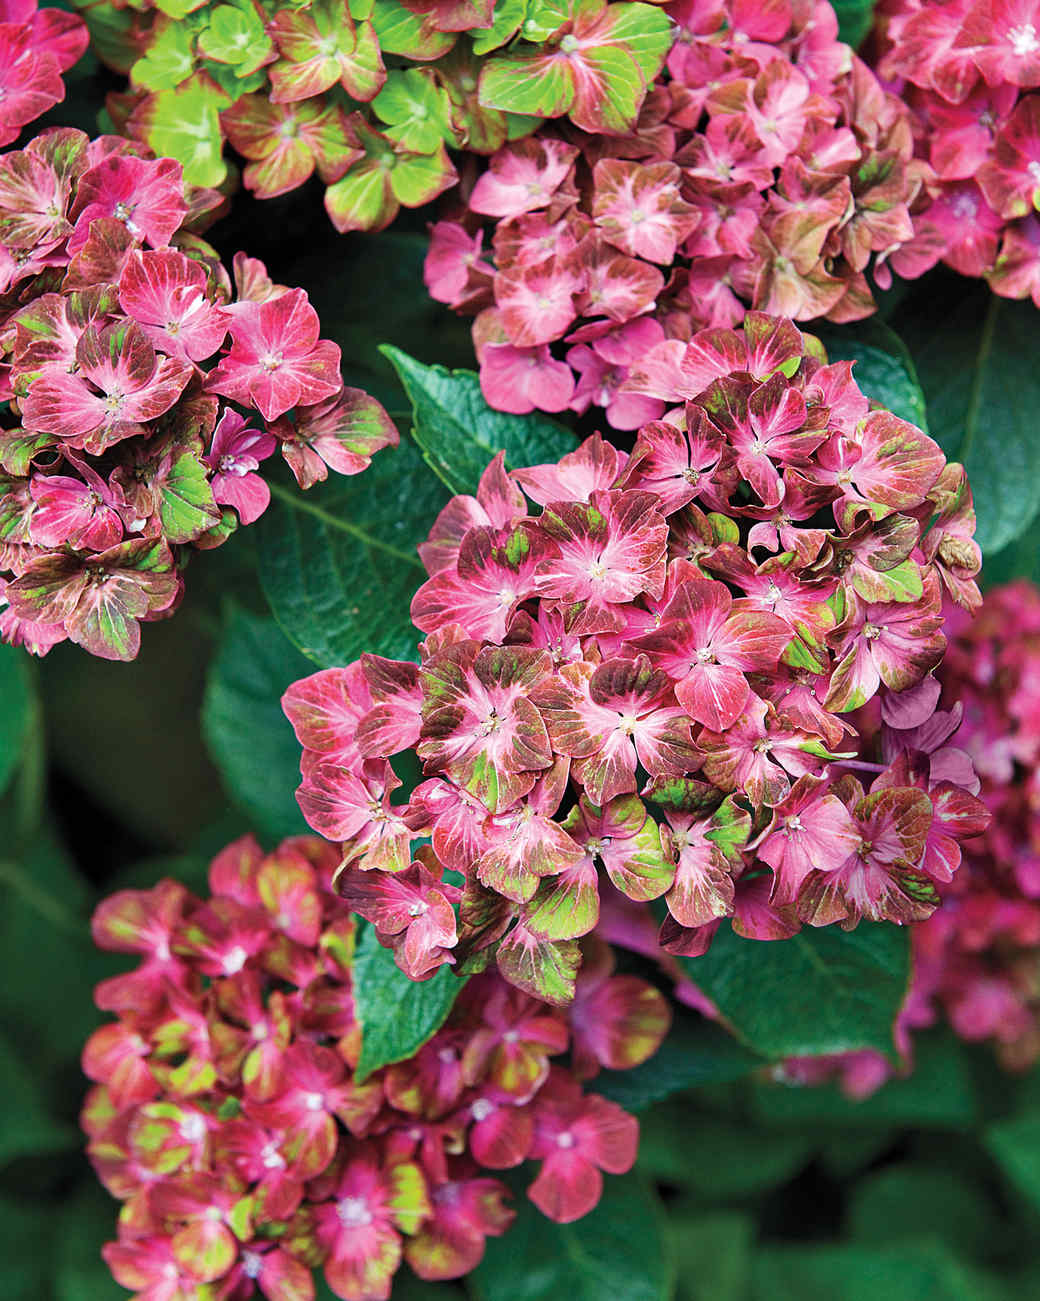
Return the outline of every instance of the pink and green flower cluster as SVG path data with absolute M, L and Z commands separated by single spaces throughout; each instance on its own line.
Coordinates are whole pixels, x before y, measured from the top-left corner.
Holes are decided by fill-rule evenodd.
M 589 132 L 629 129 L 672 41 L 671 22 L 655 4 L 587 0 L 534 0 L 529 4 L 490 0 L 309 0 L 285 5 L 275 0 L 160 0 L 131 7 L 89 0 L 82 6 L 101 56 L 131 77 L 131 93 L 111 99 L 110 110 L 128 135 L 183 162 L 188 178 L 205 185 L 221 185 L 226 173 L 224 142 L 246 161 L 243 183 L 261 199 L 287 193 L 316 173 L 326 186 L 325 205 L 337 230 L 381 230 L 405 207 L 425 205 L 459 180 L 448 148 L 487 153 L 532 130 L 542 118 L 564 116 Z
M 473 331 L 485 397 L 493 407 L 514 412 L 606 407 L 616 429 L 636 429 L 649 416 L 624 386 L 634 361 L 663 339 L 688 340 L 697 327 L 738 325 L 747 306 L 797 319 L 855 320 L 875 311 L 866 273 L 887 251 L 913 235 L 909 211 L 926 169 L 914 157 L 907 110 L 837 38 L 837 21 L 829 4 L 755 3 L 751 0 L 686 0 L 668 7 L 678 31 L 663 77 L 652 86 L 633 128 L 595 136 L 555 125 L 498 150 L 470 190 L 459 217 L 436 223 L 425 271 L 432 296 L 477 319 Z
M 39 9 L 37 0 L 0 0 L 0 147 L 15 141 L 22 129 L 65 98 L 63 75 L 84 53 L 89 40 L 87 28 L 79 17 L 54 8 Z
M 878 71 L 911 107 L 916 153 L 930 170 L 913 209 L 914 237 L 892 252 L 888 265 L 900 276 L 915 278 L 940 261 L 967 276 L 983 276 L 998 295 L 1018 299 L 1029 297 L 1040 307 L 1040 7 L 1030 0 L 884 0 L 878 32 Z
M 0 635 L 40 655 L 66 638 L 105 658 L 132 659 L 140 646 L 140 622 L 170 615 L 182 595 L 186 548 L 218 546 L 241 523 L 250 524 L 264 512 L 271 494 L 258 469 L 279 448 L 304 488 L 334 469 L 350 475 L 365 469 L 373 452 L 397 439 L 396 430 L 374 398 L 341 384 L 339 346 L 320 337 L 319 321 L 304 291 L 273 284 L 261 263 L 238 253 L 232 281 L 215 251 L 191 231 L 222 202 L 218 192 L 185 186 L 179 162 L 140 156 L 124 139 L 56 128 L 36 136 L 25 149 L 0 155 L 0 396 L 8 405 L 0 433 Z
M 938 676 L 952 705 L 907 732 L 884 728 L 881 743 L 887 753 L 926 751 L 932 772 L 957 773 L 966 786 L 972 769 L 977 775 L 974 789 L 991 815 L 988 827 L 966 844 L 962 868 L 939 887 L 944 905 L 929 919 L 913 927 L 914 981 L 900 1018 L 901 1048 L 909 1066 L 913 1059 L 909 1030 L 932 1024 L 940 1016 L 966 1041 L 992 1040 L 1002 1063 L 1010 1070 L 1026 1070 L 1040 1060 L 1040 636 L 1040 591 L 1026 581 L 990 590 L 973 621 L 956 609 L 949 614 L 950 645 Z M 891 1074 L 891 1066 L 876 1054 L 865 1053 L 829 1062 L 788 1064 L 793 1078 L 813 1080 L 839 1072 L 845 1088 L 859 1095 L 873 1090 Z
M 122 1201 L 118 1237 L 103 1253 L 117 1281 L 146 1301 L 212 1298 L 313 1301 L 317 1268 L 335 1294 L 349 1301 L 384 1301 L 403 1260 L 423 1279 L 451 1279 L 471 1271 L 482 1258 L 486 1236 L 504 1233 L 513 1217 L 505 1185 L 486 1173 L 540 1162 L 528 1195 L 547 1216 L 564 1223 L 586 1214 L 599 1200 L 603 1173 L 623 1173 L 636 1158 L 638 1122 L 615 1104 L 581 1087 L 604 1066 L 625 1069 L 649 1059 L 669 1028 L 669 1009 L 662 995 L 641 979 L 614 975 L 611 951 L 597 941 L 576 1001 L 566 1014 L 522 995 L 491 973 L 474 978 L 461 993 L 446 1023 L 413 1057 L 357 1078 L 362 1036 L 351 989 L 357 924 L 330 886 L 339 855 L 316 837 L 287 840 L 266 856 L 250 836 L 222 850 L 209 869 L 210 897 L 202 900 L 174 881 L 112 895 L 94 913 L 94 939 L 103 948 L 140 956 L 135 970 L 100 983 L 95 1001 L 118 1018 L 94 1032 L 83 1053 L 84 1072 L 94 1081 L 82 1115 L 91 1161 L 108 1190 Z
M 304 749 L 298 801 L 312 828 L 343 847 L 337 887 L 415 980 L 448 963 L 465 972 L 493 962 L 513 986 L 560 1005 L 573 997 L 582 938 L 598 924 L 601 899 L 662 900 L 661 941 L 670 953 L 701 954 L 724 916 L 744 935 L 767 940 L 792 935 L 804 924 L 855 926 L 861 918 L 904 923 L 928 917 L 959 862 L 959 840 L 985 811 L 950 781 L 931 785 L 899 758 L 875 762 L 872 730 L 859 727 L 857 711 L 876 698 L 892 716 L 915 715 L 944 653 L 943 591 L 970 609 L 978 603 L 974 516 L 965 476 L 921 430 L 866 402 L 846 363 L 826 364 L 819 346 L 786 320 L 750 313 L 741 332 L 714 328 L 648 349 L 629 382 L 664 415 L 643 425 L 629 456 L 594 435 L 557 463 L 506 472 L 501 455 L 486 469 L 476 496 L 458 496 L 442 511 L 420 553 L 430 576 L 412 599 L 412 619 L 425 636 L 419 665 L 365 655 L 351 666 L 324 670 L 291 686 L 282 703 Z M 408 751 L 422 761 L 424 780 L 402 801 L 391 760 Z

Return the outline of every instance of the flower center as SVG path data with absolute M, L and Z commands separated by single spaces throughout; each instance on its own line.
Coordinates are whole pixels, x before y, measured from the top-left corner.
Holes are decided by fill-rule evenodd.
M 347 1196 L 339 1200 L 336 1208 L 338 1217 L 342 1225 L 347 1228 L 355 1228 L 367 1226 L 372 1222 L 372 1214 L 364 1198 Z
M 141 233 L 141 229 L 133 220 L 133 215 L 136 205 L 130 204 L 124 201 L 120 201 L 115 204 L 114 214 L 117 219 L 123 222 L 130 233 L 136 236 Z
M 322 1094 L 317 1092 L 311 1092 L 306 1095 L 304 1099 L 304 1105 L 307 1110 L 313 1112 L 318 1112 L 323 1110 L 324 1106 L 324 1099 Z
M 429 905 L 422 901 L 417 901 L 409 906 L 408 910 L 408 915 L 413 918 L 417 918 L 423 916 L 428 912 Z
M 180 1124 L 179 1128 L 182 1135 L 187 1142 L 193 1145 L 200 1143 L 206 1136 L 206 1125 L 203 1117 L 196 1113 L 192 1113 L 184 1118 Z
M 1008 39 L 1014 54 L 1020 57 L 1037 51 L 1040 47 L 1035 26 L 1031 23 L 1027 23 L 1013 28 L 1008 31 Z
M 563 1132 L 557 1136 L 556 1142 L 558 1147 L 565 1150 L 572 1148 L 575 1144 L 574 1136 L 569 1132 Z
M 952 215 L 958 220 L 970 220 L 976 217 L 978 209 L 978 203 L 974 196 L 967 194 L 962 194 L 955 199 L 951 206 Z
M 881 636 L 882 628 L 869 622 L 864 624 L 863 629 L 863 636 L 868 640 L 875 641 Z
M 785 819 L 785 829 L 789 832 L 803 830 L 803 825 L 798 815 L 791 815 Z
M 261 1272 L 263 1265 L 263 1257 L 260 1253 L 247 1250 L 243 1250 L 241 1256 L 241 1261 L 243 1273 L 249 1278 L 253 1279 L 257 1279 Z
M 278 1151 L 273 1141 L 265 1145 L 260 1154 L 262 1164 L 265 1169 L 277 1169 L 282 1168 L 286 1165 L 284 1159 Z
M 231 975 L 235 974 L 243 968 L 248 958 L 247 950 L 239 945 L 232 948 L 223 958 L 222 965 L 226 974 Z
M 474 1121 L 480 1122 L 492 1115 L 496 1109 L 495 1104 L 488 1100 L 481 1098 L 472 1104 L 471 1110 L 471 1114 Z

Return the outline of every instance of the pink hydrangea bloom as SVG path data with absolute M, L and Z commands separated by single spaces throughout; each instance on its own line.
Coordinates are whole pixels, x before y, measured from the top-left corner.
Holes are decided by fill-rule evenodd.
M 1040 260 L 1030 233 L 1040 189 L 1040 17 L 1032 0 L 958 0 L 886 0 L 879 8 L 877 54 L 879 74 L 903 95 L 911 110 L 915 155 L 930 168 L 912 208 L 913 234 L 894 239 L 886 258 L 897 275 L 916 277 L 940 260 L 965 275 L 985 277 L 997 294 L 1013 298 L 1036 297 Z
M 0 580 L 4 597 L 0 636 L 41 656 L 66 637 L 107 658 L 133 658 L 140 642 L 140 621 L 166 616 L 182 597 L 185 549 L 217 547 L 239 526 L 256 521 L 271 499 L 259 465 L 278 448 L 304 488 L 324 478 L 330 469 L 353 475 L 365 469 L 375 451 L 397 440 L 397 431 L 377 401 L 340 383 L 338 347 L 318 339 L 319 323 L 303 292 L 272 284 L 261 263 L 239 256 L 234 267 L 238 299 L 215 250 L 185 227 L 203 220 L 221 200 L 216 192 L 183 185 L 179 163 L 139 156 L 126 141 L 51 128 L 20 150 L 0 154 L 0 275 L 5 293 L 0 316 L 0 383 L 13 417 L 1 431 Z M 65 59 L 79 40 L 78 22 L 52 10 L 44 28 Z M 245 417 L 221 401 L 214 390 L 256 410 Z M 18 21 L 34 25 L 35 5 L 25 4 Z
M 594 434 L 556 463 L 506 471 L 501 454 L 486 468 L 475 496 L 457 496 L 443 509 L 420 552 L 430 576 L 413 598 L 412 619 L 425 635 L 419 667 L 368 658 L 346 668 L 325 670 L 291 687 L 283 702 L 303 747 L 298 802 L 313 827 L 343 845 L 338 889 L 376 928 L 413 979 L 493 950 L 499 973 L 520 991 L 563 1006 L 577 995 L 581 939 L 597 927 L 604 888 L 638 904 L 664 899 L 661 943 L 676 953 L 703 953 L 722 918 L 756 940 L 792 935 L 801 925 L 856 924 L 861 917 L 906 923 L 930 914 L 958 866 L 962 841 L 985 821 L 970 766 L 944 751 L 926 781 L 904 755 L 882 754 L 871 709 L 925 728 L 939 696 L 929 675 L 943 658 L 942 592 L 972 610 L 979 602 L 972 512 L 965 477 L 919 429 L 867 405 L 847 364 L 829 365 L 790 322 L 751 312 L 740 331 L 707 328 L 686 343 L 662 338 L 634 363 L 626 388 L 655 401 L 663 417 L 640 428 L 630 457 Z M 403 800 L 388 761 L 408 751 L 422 764 L 424 780 Z
M 0 7 L 0 145 L 7 145 L 16 139 L 24 126 L 64 99 L 65 89 L 61 74 L 69 69 L 85 51 L 89 38 L 86 26 L 79 16 L 53 9 L 38 10 L 37 0 L 6 0 Z
M 604 1065 L 618 1071 L 640 1064 L 655 1052 L 671 1022 L 666 999 L 644 980 L 613 975 L 611 955 L 598 946 L 596 987 L 588 990 L 582 1021 L 520 993 L 492 972 L 472 978 L 443 1026 L 412 1058 L 357 1078 L 364 1032 L 354 1012 L 352 957 L 359 930 L 351 904 L 372 920 L 380 940 L 415 956 L 454 929 L 454 887 L 437 887 L 421 863 L 380 883 L 371 872 L 373 891 L 345 903 L 331 888 L 340 853 L 314 837 L 285 841 L 268 855 L 248 835 L 224 849 L 210 866 L 210 898 L 201 900 L 173 881 L 113 895 L 94 914 L 94 936 L 100 946 L 139 956 L 139 967 L 98 986 L 98 1005 L 119 1015 L 92 1035 L 83 1052 L 83 1069 L 94 1083 L 81 1114 L 91 1160 L 105 1187 L 125 1204 L 116 1239 L 102 1250 L 116 1281 L 146 1297 L 194 1296 L 204 1286 L 226 1296 L 284 1301 L 314 1295 L 314 1269 L 344 1301 L 389 1298 L 394 1277 L 405 1261 L 422 1280 L 458 1278 L 479 1264 L 487 1237 L 506 1233 L 513 1216 L 505 1186 L 484 1172 L 538 1161 L 529 1196 L 548 1216 L 563 1222 L 591 1210 L 600 1196 L 602 1175 L 631 1167 L 638 1135 L 637 1120 L 582 1086 Z M 580 1037 L 584 1045 L 578 1075 L 553 1063 Z M 599 1031 L 589 1023 L 598 1007 L 607 1010 Z
M 625 133 L 579 135 L 547 124 L 534 136 L 501 145 L 475 182 L 465 211 L 455 199 L 450 218 L 435 224 L 425 278 L 432 296 L 477 319 L 474 328 L 483 389 L 490 404 L 506 411 L 606 408 L 615 429 L 634 429 L 661 414 L 659 400 L 625 387 L 629 369 L 655 341 L 686 341 L 698 327 L 736 325 L 747 306 L 805 321 L 822 316 L 841 322 L 868 316 L 874 308 L 866 273 L 914 235 L 911 210 L 931 169 L 915 156 L 909 112 L 838 39 L 834 15 L 823 6 L 770 5 L 764 18 L 738 0 L 706 6 L 669 5 L 677 34 L 664 71 L 649 89 L 638 119 Z M 480 218 L 495 221 L 490 240 L 485 240 Z M 578 380 L 567 394 L 567 371 Z
M 989 591 L 973 621 L 952 610 L 947 625 L 949 644 L 933 690 L 906 692 L 899 708 L 882 708 L 881 751 L 929 797 L 940 816 L 933 824 L 930 849 L 939 861 L 930 874 L 943 907 L 911 928 L 914 980 L 896 1026 L 903 1073 L 913 1069 L 913 1032 L 944 1018 L 959 1036 L 969 1041 L 990 1041 L 1001 1064 L 1012 1072 L 1030 1069 L 1040 1057 L 1040 1001 L 1037 996 L 1040 967 L 1040 856 L 1037 852 L 1036 765 L 1040 751 L 1040 594 L 1034 585 L 1021 581 Z M 867 1096 L 893 1075 L 893 1064 L 877 1054 L 866 1053 L 809 1062 L 786 1062 L 784 1072 L 796 1081 L 812 1084 L 836 1077 L 850 1096 Z M 949 710 L 937 709 L 939 684 L 956 704 Z M 990 814 L 988 825 L 979 817 L 979 802 Z

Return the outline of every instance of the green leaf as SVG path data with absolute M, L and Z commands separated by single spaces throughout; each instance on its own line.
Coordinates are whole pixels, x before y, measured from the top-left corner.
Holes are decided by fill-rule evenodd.
M 60 1086 L 57 1070 L 76 1062 L 84 1040 L 100 1021 L 92 1000 L 92 988 L 98 980 L 126 967 L 126 960 L 98 952 L 92 944 L 88 923 L 93 892 L 47 824 L 38 829 L 20 853 L 13 853 L 16 831 L 6 817 L 0 829 L 9 857 L 0 858 L 0 948 L 7 977 L 0 981 L 0 1034 L 36 1078 L 52 1091 L 51 1103 L 68 1106 L 70 1100 Z M 55 972 L 61 972 L 62 998 L 54 998 Z
M 607 1176 L 601 1201 L 590 1214 L 572 1223 L 560 1225 L 548 1220 L 528 1202 L 518 1199 L 516 1220 L 503 1238 L 488 1238 L 483 1261 L 469 1278 L 479 1301 L 666 1301 L 674 1294 L 673 1268 L 665 1237 L 662 1211 L 654 1192 L 637 1175 Z
M 985 590 L 1023 578 L 1040 585 L 1040 549 L 1031 528 L 1007 546 L 994 553 L 987 553 L 981 580 Z
M 694 1218 L 669 1215 L 668 1236 L 672 1243 L 678 1267 L 679 1285 L 678 1294 L 682 1301 L 745 1301 L 750 1273 L 750 1259 L 754 1225 L 750 1217 L 742 1213 L 722 1211 Z
M 208 674 L 202 712 L 203 733 L 210 752 L 234 801 L 248 814 L 255 828 L 274 840 L 307 831 L 293 794 L 299 780 L 300 748 L 280 707 L 280 697 L 290 684 L 314 670 L 288 641 L 273 620 L 233 609 L 225 626 L 219 647 Z
M 832 0 L 839 27 L 839 39 L 857 49 L 871 29 L 873 22 L 874 0 Z
M 868 1174 L 854 1188 L 848 1212 L 850 1235 L 862 1242 L 882 1244 L 910 1237 L 931 1236 L 948 1241 L 954 1249 L 984 1259 L 999 1240 L 1003 1226 L 996 1205 L 977 1179 L 958 1174 L 945 1164 L 929 1165 L 921 1163 L 904 1163 Z
M 910 1244 L 884 1247 L 860 1246 L 785 1247 L 760 1250 L 753 1260 L 752 1301 L 891 1301 L 997 1301 L 1007 1295 L 996 1278 L 961 1262 L 943 1245 L 927 1239 Z
M 424 365 L 392 346 L 384 345 L 381 350 L 394 366 L 413 408 L 412 436 L 422 449 L 425 460 L 453 493 L 475 493 L 483 470 L 499 451 L 505 451 L 507 467 L 514 468 L 557 460 L 577 446 L 573 435 L 566 428 L 538 413 L 519 417 L 490 409 L 480 390 L 479 377 L 471 371 Z
M 1040 1211 L 1040 1109 L 1033 1109 L 999 1122 L 989 1128 L 985 1135 L 985 1144 L 1011 1182 L 1036 1208 Z
M 74 1125 L 61 1122 L 51 1114 L 41 1090 L 39 1077 L 32 1072 L 4 1035 L 0 1033 L 0 1094 L 3 1098 L 5 1117 L 17 1117 L 17 1124 L 6 1123 L 0 1127 L 0 1166 L 19 1156 L 37 1156 L 77 1147 L 82 1139 Z
M 0 794 L 6 789 L 20 760 L 35 714 L 27 653 L 23 649 L 0 643 Z
M 408 616 L 411 598 L 426 577 L 415 548 L 425 539 L 447 495 L 414 446 L 406 442 L 379 452 L 366 472 L 354 477 L 335 477 L 304 494 L 272 485 L 273 502 L 256 528 L 261 582 L 272 610 L 285 632 L 307 657 L 322 666 L 347 665 L 366 651 L 398 659 L 414 658 L 419 635 Z
M 604 1070 L 596 1078 L 595 1091 L 615 1101 L 629 1111 L 640 1111 L 675 1093 L 707 1084 L 727 1083 L 747 1075 L 761 1064 L 761 1059 L 744 1047 L 731 1035 L 702 1016 L 676 1006 L 672 1028 L 656 1054 L 639 1067 L 622 1071 Z
M 928 432 L 925 397 L 909 350 L 893 329 L 876 319 L 839 326 L 827 325 L 824 321 L 809 327 L 825 346 L 829 361 L 849 360 L 854 362 L 854 378 L 863 392 L 888 410 Z
M 0 1250 L 3 1260 L 3 1301 L 54 1301 L 46 1264 L 53 1249 L 55 1203 L 28 1196 L 19 1189 L 0 1196 Z M 101 1293 L 96 1301 L 109 1301 L 113 1287 L 108 1295 Z
M 964 289 L 966 282 L 959 277 L 951 283 L 929 280 L 934 292 L 913 296 L 894 320 L 902 336 L 910 346 L 926 397 L 932 431 L 950 460 L 963 461 L 972 487 L 978 523 L 976 538 L 987 558 L 1029 530 L 1040 509 L 1040 440 L 1036 435 L 1036 413 L 1040 408 L 1040 370 L 1036 363 L 1037 313 L 1031 301 L 1017 302 L 996 297 L 986 285 Z
M 871 1048 L 893 1055 L 893 1023 L 907 991 L 910 971 L 909 936 L 906 929 L 883 923 L 862 923 L 848 934 L 837 928 L 805 929 L 787 941 L 766 942 L 740 938 L 727 926 L 722 926 L 705 956 L 678 959 L 688 975 L 712 1000 L 743 1044 L 770 1059 L 804 1055 L 813 1056 Z
M 112 1276 L 100 1254 L 101 1244 L 116 1237 L 117 1202 L 95 1181 L 87 1178 L 74 1195 L 62 1197 L 60 1214 L 56 1221 L 53 1248 L 45 1259 L 54 1272 L 53 1288 L 45 1294 L 56 1301 L 115 1301 Z
M 352 988 L 355 1010 L 362 1030 L 362 1046 L 356 1074 L 359 1083 L 379 1067 L 410 1058 L 443 1025 L 466 979 L 455 976 L 448 966 L 441 966 L 431 979 L 421 982 L 413 982 L 397 967 L 392 951 L 379 944 L 374 927 L 365 925 L 357 945 L 352 972 Z
M 678 1185 L 712 1205 L 758 1194 L 790 1180 L 809 1164 L 816 1141 L 811 1133 L 804 1131 L 766 1131 L 752 1127 L 744 1118 L 734 1119 L 692 1109 L 688 1100 L 676 1098 L 641 1117 L 638 1167 L 658 1180 Z

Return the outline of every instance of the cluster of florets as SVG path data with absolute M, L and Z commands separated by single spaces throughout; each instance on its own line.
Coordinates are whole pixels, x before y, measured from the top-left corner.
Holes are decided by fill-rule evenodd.
M 898 274 L 912 279 L 941 261 L 967 276 L 985 276 L 996 293 L 1009 298 L 1031 297 L 1040 307 L 1040 93 L 1040 4 L 1027 0 L 884 0 L 878 32 L 878 71 L 901 95 L 912 110 L 917 152 L 932 170 L 914 208 L 914 238 L 892 253 L 889 263 Z
M 594 436 L 558 463 L 506 472 L 500 455 L 485 472 L 476 497 L 457 496 L 440 515 L 420 552 L 430 576 L 412 600 L 412 621 L 426 636 L 419 665 L 368 656 L 295 683 L 282 702 L 304 748 L 299 804 L 312 827 L 344 847 L 337 888 L 417 980 L 448 962 L 464 972 L 492 960 L 515 986 L 553 1003 L 572 996 L 581 938 L 598 923 L 601 889 L 641 902 L 662 899 L 662 942 L 670 953 L 703 953 L 724 916 L 745 936 L 779 939 L 805 924 L 854 926 L 862 918 L 907 922 L 929 916 L 959 860 L 958 841 L 985 811 L 953 778 L 897 755 L 877 763 L 871 732 L 860 732 L 852 713 L 877 696 L 888 717 L 919 719 L 944 650 L 942 589 L 969 607 L 977 603 L 974 517 L 965 476 L 921 430 L 866 402 L 845 362 L 829 365 L 790 322 L 750 313 L 742 331 L 704 330 L 688 345 L 667 341 L 646 353 L 636 382 L 671 411 L 641 428 L 630 456 Z M 392 758 L 411 750 L 426 778 L 400 803 Z
M 110 110 L 129 135 L 183 162 L 190 180 L 217 185 L 225 178 L 224 140 L 246 161 L 244 184 L 263 199 L 293 190 L 316 172 L 327 187 L 325 206 L 338 230 L 381 230 L 400 210 L 429 202 L 458 179 L 447 148 L 487 153 L 534 128 L 543 117 L 565 115 L 590 132 L 630 127 L 672 41 L 671 24 L 654 5 L 585 0 L 518 5 L 482 0 L 321 0 L 287 4 L 272 0 L 158 0 L 127 8 L 116 0 L 88 0 L 83 8 L 103 58 L 131 76 L 131 94 L 110 98 Z
M 633 400 L 624 384 L 634 361 L 663 338 L 687 340 L 698 327 L 737 325 L 748 306 L 797 319 L 860 319 L 875 310 L 866 274 L 876 256 L 912 236 L 909 208 L 922 179 L 905 109 L 837 37 L 836 16 L 828 3 L 760 5 L 742 0 L 691 0 L 669 7 L 679 29 L 664 78 L 652 87 L 635 127 L 626 134 L 589 136 L 555 127 L 499 149 L 470 192 L 463 217 L 436 223 L 425 268 L 432 296 L 477 319 L 473 328 L 484 394 L 492 406 L 515 412 L 605 407 L 615 428 L 635 429 L 648 418 L 646 401 Z M 482 221 L 496 221 L 486 255 Z
M 990 591 L 974 620 L 953 609 L 948 616 L 949 647 L 938 675 L 949 698 L 956 703 L 947 711 L 939 711 L 911 736 L 949 771 L 976 772 L 975 790 L 991 816 L 988 826 L 966 844 L 962 868 L 938 886 L 943 905 L 933 916 L 912 928 L 914 981 L 897 1023 L 897 1042 L 907 1070 L 913 1065 L 911 1031 L 933 1024 L 941 1014 L 959 1036 L 969 1041 L 993 1040 L 1000 1060 L 1010 1069 L 1026 1069 L 1040 1059 L 1040 663 L 1040 590 L 1024 581 Z M 786 1063 L 784 1078 L 811 1083 L 837 1075 L 846 1091 L 858 1097 L 871 1092 L 892 1075 L 892 1064 L 878 1054 L 865 1052 L 836 1058 Z M 903 733 L 883 733 L 883 748 L 891 753 L 902 743 Z
M 0 0 L 0 147 L 16 139 L 24 127 L 64 99 L 65 89 L 62 75 L 83 55 L 89 40 L 87 28 L 77 16 L 52 8 L 38 11 L 38 0 Z
M 636 1158 L 638 1123 L 614 1103 L 581 1087 L 603 1067 L 629 1068 L 651 1057 L 669 1027 L 669 1009 L 662 995 L 638 977 L 614 975 L 611 951 L 597 942 L 575 1003 L 565 1014 L 520 994 L 491 973 L 476 977 L 462 991 L 446 1023 L 413 1057 L 359 1077 L 357 1070 L 364 1032 L 356 1013 L 351 981 L 358 925 L 330 886 L 339 855 L 316 837 L 287 840 L 267 856 L 250 836 L 225 848 L 209 868 L 212 897 L 202 900 L 171 879 L 147 891 L 123 890 L 99 905 L 92 928 L 102 948 L 141 955 L 137 969 L 99 984 L 95 1001 L 119 1019 L 94 1032 L 84 1051 L 83 1069 L 94 1082 L 82 1116 L 92 1162 L 109 1192 L 123 1201 L 118 1240 L 103 1251 L 117 1281 L 146 1298 L 219 1296 L 245 1301 L 258 1291 L 270 1301 L 308 1301 L 315 1295 L 311 1270 L 321 1267 L 332 1291 L 349 1301 L 386 1299 L 402 1258 L 425 1280 L 459 1277 L 480 1262 L 486 1236 L 502 1234 L 512 1219 L 506 1186 L 484 1172 L 541 1162 L 528 1195 L 547 1216 L 564 1223 L 586 1214 L 599 1200 L 603 1172 L 624 1173 Z
M 186 546 L 211 548 L 264 512 L 271 494 L 257 469 L 279 447 L 303 488 L 326 476 L 329 467 L 349 475 L 364 469 L 374 451 L 398 438 L 394 427 L 375 399 L 341 384 L 339 346 L 319 338 L 319 321 L 303 290 L 272 284 L 262 264 L 239 253 L 234 260 L 235 287 L 214 250 L 186 228 L 222 201 L 217 192 L 184 187 L 179 162 L 138 156 L 124 139 L 56 128 L 0 158 L 0 397 L 10 405 L 0 428 L 0 634 L 40 655 L 66 637 L 101 657 L 130 659 L 139 647 L 141 621 L 169 615 L 180 598 Z

